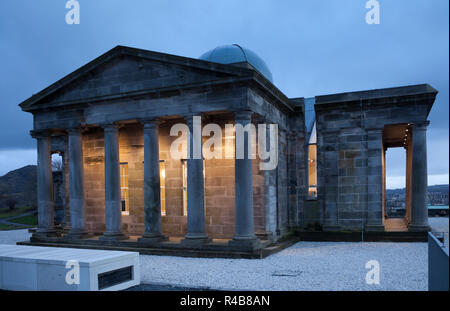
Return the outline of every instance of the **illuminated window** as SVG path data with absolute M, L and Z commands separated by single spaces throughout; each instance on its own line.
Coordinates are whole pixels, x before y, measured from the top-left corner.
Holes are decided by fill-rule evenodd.
M 309 141 L 308 150 L 308 198 L 314 199 L 317 198 L 317 143 L 316 124 L 314 123 Z
M 187 216 L 187 161 L 186 159 L 182 159 L 182 179 L 183 199 L 183 216 Z M 203 177 L 205 180 L 205 161 L 203 161 Z M 204 203 L 205 211 L 206 213 L 206 202 Z M 205 188 L 205 184 L 204 182 L 204 186 Z M 205 201 L 205 196 L 204 199 Z
M 128 177 L 128 163 L 120 163 L 120 177 L 121 197 L 121 209 L 122 215 L 128 215 L 129 213 L 129 198 Z
M 187 214 L 187 162 L 184 158 L 182 161 L 182 178 L 183 196 L 183 216 L 186 216 Z
M 314 145 L 309 145 L 308 148 L 308 175 L 309 179 L 308 196 L 311 198 L 316 198 L 317 196 L 317 147 L 314 143 Z
M 164 160 L 161 160 L 160 163 L 160 195 L 161 209 L 161 213 L 162 215 L 166 215 L 166 207 L 165 188 L 165 164 Z

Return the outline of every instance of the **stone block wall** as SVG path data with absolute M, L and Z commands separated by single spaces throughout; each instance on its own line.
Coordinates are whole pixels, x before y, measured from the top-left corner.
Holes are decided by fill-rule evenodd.
M 105 185 L 104 162 L 104 136 L 103 129 L 99 128 L 92 128 L 83 134 L 83 146 L 84 168 L 86 207 L 86 230 L 93 233 L 102 234 L 105 230 Z
M 233 159 L 212 159 L 205 161 L 205 197 L 206 231 L 209 236 L 215 238 L 232 238 L 235 230 L 235 171 Z M 122 215 L 122 229 L 130 235 L 142 235 L 145 229 L 144 224 L 144 148 L 143 125 L 136 123 L 123 126 L 119 131 L 119 143 L 120 163 L 128 163 L 129 215 Z M 87 230 L 101 234 L 105 229 L 104 187 L 104 146 L 103 129 L 94 127 L 83 134 L 84 165 L 85 171 L 86 213 Z M 183 182 L 182 161 L 170 158 L 170 145 L 178 137 L 169 135 L 172 123 L 160 124 L 159 135 L 160 161 L 164 161 L 165 177 L 166 215 L 162 215 L 162 229 L 164 234 L 171 236 L 184 236 L 187 231 L 187 217 L 183 212 Z M 265 184 L 264 171 L 259 171 L 259 159 L 254 159 L 253 164 L 254 219 L 256 233 L 265 234 Z M 223 121 L 210 121 L 221 124 L 232 123 L 232 119 L 227 122 Z
M 384 156 L 383 131 L 386 125 L 404 124 L 424 121 L 427 117 L 430 97 L 428 95 L 400 96 L 354 100 L 346 100 L 350 97 L 373 97 L 377 90 L 354 95 L 353 93 L 316 97 L 316 113 L 318 144 L 318 195 L 319 221 L 325 230 L 384 230 L 383 222 L 384 170 Z

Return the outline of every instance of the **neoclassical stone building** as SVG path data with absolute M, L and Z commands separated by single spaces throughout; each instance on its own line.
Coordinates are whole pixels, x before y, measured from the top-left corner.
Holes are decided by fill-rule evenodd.
M 21 103 L 20 107 L 34 116 L 34 127 L 30 134 L 38 141 L 38 228 L 31 241 L 83 243 L 101 245 L 130 243 L 136 246 L 170 245 L 174 243 L 188 248 L 216 244 L 214 239 L 231 239 L 225 246 L 231 249 L 254 250 L 275 241 L 291 230 L 341 231 L 345 230 L 384 231 L 388 229 L 388 219 L 384 216 L 385 192 L 385 152 L 388 147 L 404 147 L 407 151 L 407 214 L 404 221 L 406 231 L 428 231 L 426 195 L 427 185 L 426 142 L 427 118 L 438 91 L 426 84 L 385 89 L 320 96 L 313 98 L 288 98 L 274 85 L 270 71 L 262 59 L 253 52 L 237 45 L 217 47 L 196 59 L 120 46 L 116 47 Z M 259 158 L 229 159 L 173 159 L 170 155 L 170 145 L 178 137 L 169 135 L 172 124 L 185 123 L 192 130 L 192 116 L 201 116 L 202 124 L 215 123 L 223 127 L 227 124 L 278 124 L 278 164 L 275 170 L 259 170 Z M 55 230 L 51 159 L 53 153 L 61 154 L 65 167 L 65 186 L 67 191 L 63 231 Z

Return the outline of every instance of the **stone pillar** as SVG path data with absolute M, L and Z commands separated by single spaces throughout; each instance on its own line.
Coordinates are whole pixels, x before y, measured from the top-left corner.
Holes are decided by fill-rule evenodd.
M 139 240 L 139 242 L 146 243 L 155 243 L 164 240 L 165 238 L 162 234 L 161 218 L 160 183 L 159 143 L 158 137 L 159 121 L 157 120 L 143 120 L 144 128 L 144 191 L 145 229 L 145 233 Z
M 205 224 L 204 191 L 204 179 L 203 168 L 202 147 L 201 124 L 201 119 L 193 115 L 187 115 L 185 118 L 189 130 L 188 139 L 187 180 L 187 235 L 181 242 L 189 245 L 206 243 L 212 240 L 206 235 Z M 194 132 L 195 128 L 200 128 L 199 132 Z
M 119 145 L 118 138 L 118 125 L 104 125 L 104 147 L 105 161 L 104 165 L 105 169 L 105 206 L 106 226 L 106 230 L 103 236 L 100 237 L 101 240 L 118 240 L 128 238 L 122 233 L 121 224 L 121 202 L 120 179 Z
M 336 148 L 339 146 L 339 132 L 333 131 L 317 131 L 317 170 L 318 174 L 317 179 L 317 197 L 323 212 L 323 231 L 340 231 L 338 198 L 339 186 L 339 173 L 338 169 L 339 153 Z
M 32 132 L 33 137 L 37 139 L 37 190 L 38 224 L 38 228 L 36 232 L 33 236 L 35 238 L 43 238 L 56 236 L 56 233 L 54 229 L 54 205 L 52 173 L 51 156 L 51 132 Z
M 406 154 L 406 205 L 405 216 L 406 222 L 408 226 L 411 221 L 411 202 L 412 204 L 411 197 L 411 181 L 412 159 L 412 145 L 411 132 L 411 128 L 409 128 L 408 137 L 407 135 L 405 144 Z
M 243 139 L 244 143 L 243 146 L 244 150 L 242 159 L 237 159 L 238 150 L 236 149 L 241 147 L 238 144 L 238 134 L 236 131 L 235 144 L 235 152 L 236 156 L 235 161 L 235 186 L 236 192 L 235 196 L 236 204 L 236 225 L 235 234 L 229 245 L 233 247 L 251 250 L 260 249 L 260 244 L 259 240 L 254 233 L 254 220 L 253 197 L 252 164 L 251 154 L 249 154 L 248 148 L 251 144 L 252 140 L 250 131 L 245 131 Z M 252 111 L 240 111 L 235 113 L 235 120 L 236 126 L 241 125 L 245 128 L 246 125 L 251 124 Z
M 364 205 L 368 207 L 366 212 L 367 218 L 365 228 L 366 231 L 384 231 L 383 216 L 383 158 L 384 154 L 383 137 L 383 129 L 367 129 L 367 188 L 367 203 Z
M 85 227 L 85 204 L 84 181 L 84 168 L 83 161 L 82 138 L 82 128 L 74 128 L 68 130 L 68 141 L 69 163 L 69 192 L 70 222 L 71 222 L 70 231 L 67 237 L 70 238 L 84 238 L 88 236 Z
M 427 194 L 427 149 L 426 132 L 429 122 L 413 124 L 412 127 L 412 146 L 411 189 L 411 222 L 409 226 L 409 231 L 428 231 L 429 229 L 428 217 Z

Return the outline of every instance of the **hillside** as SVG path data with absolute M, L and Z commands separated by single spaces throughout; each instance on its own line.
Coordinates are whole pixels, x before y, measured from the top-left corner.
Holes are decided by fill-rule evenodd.
M 29 165 L 19 169 L 11 171 L 3 176 L 0 177 L 0 197 L 8 196 L 12 196 L 17 199 L 19 205 L 30 205 L 35 204 L 36 200 L 37 189 L 36 174 L 36 165 Z

